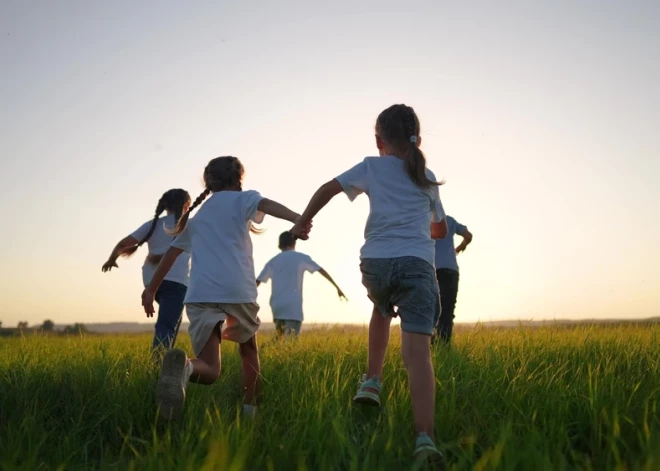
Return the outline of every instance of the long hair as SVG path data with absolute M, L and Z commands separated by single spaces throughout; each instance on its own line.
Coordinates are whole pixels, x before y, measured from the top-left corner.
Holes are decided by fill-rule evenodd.
M 176 221 L 180 219 L 184 211 L 184 207 L 190 203 L 190 197 L 187 191 L 180 189 L 171 189 L 164 193 L 159 200 L 156 207 L 155 213 L 148 231 L 144 238 L 135 245 L 123 250 L 121 255 L 125 257 L 129 257 L 135 253 L 137 249 L 149 240 L 155 231 L 160 215 L 165 211 L 169 211 L 173 213 Z
M 404 160 L 407 174 L 416 185 L 422 188 L 429 188 L 435 185 L 441 185 L 445 182 L 437 182 L 429 179 L 426 174 L 426 160 L 424 154 L 417 144 L 420 134 L 420 122 L 413 108 L 402 104 L 396 104 L 381 112 L 376 121 L 376 133 L 392 148 L 396 155 Z
M 173 235 L 178 235 L 182 233 L 188 222 L 191 213 L 207 198 L 209 194 L 221 191 L 232 190 L 242 191 L 242 181 L 244 173 L 244 167 L 238 158 L 231 156 L 223 156 L 212 159 L 205 168 L 203 177 L 205 189 L 195 200 L 188 210 L 177 219 L 177 223 L 173 231 L 167 231 Z M 256 228 L 250 221 L 250 231 L 254 233 L 261 233 L 263 230 Z

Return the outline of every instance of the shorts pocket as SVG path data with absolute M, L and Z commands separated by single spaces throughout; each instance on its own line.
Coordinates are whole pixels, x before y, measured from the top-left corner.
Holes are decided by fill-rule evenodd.
M 362 283 L 371 297 L 373 293 L 377 293 L 380 291 L 381 281 L 380 277 L 373 275 L 362 272 Z
M 429 277 L 425 272 L 415 274 L 410 272 L 400 276 L 400 282 L 395 303 L 400 309 L 412 311 L 426 315 L 435 316 L 435 311 L 437 310 L 439 295 L 437 283 L 433 277 Z

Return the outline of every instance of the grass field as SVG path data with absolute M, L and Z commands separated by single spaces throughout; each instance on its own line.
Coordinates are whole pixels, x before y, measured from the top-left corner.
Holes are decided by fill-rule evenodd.
M 264 388 L 259 417 L 253 424 L 240 420 L 240 361 L 234 344 L 223 344 L 223 375 L 215 386 L 189 386 L 184 419 L 166 426 L 156 420 L 153 392 L 157 373 L 148 360 L 149 336 L 28 337 L 0 339 L 0 469 L 119 469 L 342 470 L 409 469 L 414 437 L 406 374 L 399 354 L 400 336 L 395 329 L 387 358 L 382 410 L 364 409 L 350 404 L 360 374 L 366 367 L 366 330 L 338 328 L 308 332 L 295 341 L 274 342 L 268 334 L 260 338 Z M 560 327 L 505 329 L 475 328 L 459 332 L 453 351 L 435 350 L 437 439 L 452 469 L 554 470 L 571 469 L 660 470 L 660 324 L 643 325 Z M 189 339 L 185 334 L 180 344 L 190 353 Z

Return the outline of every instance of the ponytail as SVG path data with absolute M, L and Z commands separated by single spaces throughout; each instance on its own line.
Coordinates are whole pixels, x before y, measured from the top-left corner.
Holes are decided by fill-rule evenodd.
M 405 168 L 407 173 L 413 182 L 420 188 L 427 189 L 435 185 L 438 186 L 443 184 L 443 182 L 436 182 L 428 178 L 426 174 L 426 160 L 424 155 L 420 148 L 416 145 L 416 139 L 414 139 L 415 142 L 411 142 L 411 149 L 405 160 Z
M 376 121 L 376 132 L 383 140 L 387 142 L 400 158 L 404 160 L 406 173 L 418 187 L 426 189 L 443 184 L 445 182 L 437 182 L 428 178 L 426 172 L 426 159 L 418 144 L 420 133 L 420 125 L 419 120 L 413 108 L 402 104 L 392 105 L 392 106 L 381 112 Z
M 198 196 L 188 210 L 179 217 L 176 224 L 174 231 L 165 229 L 167 233 L 173 236 L 176 236 L 182 233 L 186 227 L 191 212 L 199 206 L 207 197 L 211 192 L 211 190 L 207 188 Z

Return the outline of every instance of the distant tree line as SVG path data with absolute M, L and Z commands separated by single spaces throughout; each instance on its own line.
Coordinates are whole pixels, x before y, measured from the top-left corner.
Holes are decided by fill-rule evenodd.
M 68 325 L 60 330 L 55 330 L 55 324 L 52 320 L 47 319 L 39 326 L 30 328 L 27 321 L 19 321 L 16 328 L 6 328 L 0 320 L 0 336 L 21 335 L 27 333 L 36 333 L 41 332 L 51 334 L 74 335 L 78 335 L 89 332 L 87 328 L 83 323 L 75 323 L 72 325 Z

